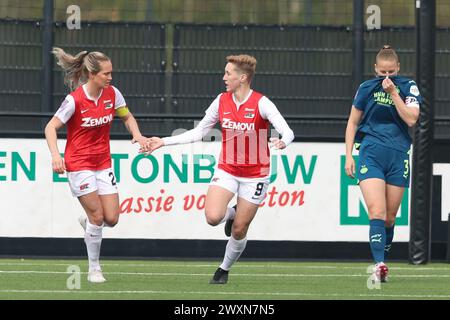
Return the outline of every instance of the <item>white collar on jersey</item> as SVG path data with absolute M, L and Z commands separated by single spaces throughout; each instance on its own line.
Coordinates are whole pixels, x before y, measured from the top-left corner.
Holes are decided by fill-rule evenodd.
M 253 91 L 251 88 L 248 94 L 245 99 L 241 102 L 238 101 L 235 96 L 233 92 L 232 96 L 233 102 L 234 102 L 238 110 L 239 110 L 240 106 L 245 103 L 247 102 L 247 101 L 250 97 Z
M 103 89 L 101 90 L 99 95 L 96 99 L 92 97 L 88 94 L 87 87 L 87 83 L 86 83 L 82 85 L 83 90 L 87 98 L 95 102 L 96 106 L 98 103 L 98 101 L 102 94 L 103 90 Z

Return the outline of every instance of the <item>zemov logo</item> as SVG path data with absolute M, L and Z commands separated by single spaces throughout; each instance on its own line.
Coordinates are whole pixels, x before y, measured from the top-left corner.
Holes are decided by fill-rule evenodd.
M 111 113 L 110 115 L 101 117 L 99 118 L 92 118 L 90 117 L 82 118 L 83 122 L 84 123 L 80 125 L 83 127 L 94 127 L 103 125 L 113 121 L 113 116 Z
M 255 130 L 255 124 L 253 123 L 247 123 L 235 122 L 229 119 L 225 118 L 223 120 L 222 127 L 227 129 L 240 130 L 244 131 L 245 130 Z
M 345 156 L 341 156 L 340 169 L 341 174 L 340 175 L 340 225 L 369 225 L 369 218 L 367 208 L 358 184 L 358 180 L 348 177 L 345 172 Z M 408 190 L 406 188 L 395 223 L 397 225 L 408 225 L 408 213 L 409 195 Z M 359 156 L 354 156 L 357 168 L 358 165 Z

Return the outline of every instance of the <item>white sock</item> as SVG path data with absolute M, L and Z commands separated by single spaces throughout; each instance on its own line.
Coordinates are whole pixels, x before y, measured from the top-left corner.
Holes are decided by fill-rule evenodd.
M 231 207 L 227 207 L 226 213 L 222 220 L 221 220 L 219 224 L 221 224 L 225 222 L 230 219 L 234 219 L 236 212 L 236 210 L 235 209 Z
M 229 239 L 227 244 L 223 262 L 220 266 L 221 269 L 228 271 L 235 262 L 237 261 L 244 250 L 246 246 L 247 240 L 246 236 L 244 239 L 238 240 L 234 239 L 232 235 Z
M 101 270 L 99 261 L 101 244 L 102 240 L 102 233 L 103 225 L 99 226 L 91 224 L 89 221 L 86 221 L 85 243 L 86 243 L 87 250 L 89 262 L 89 271 L 94 270 Z

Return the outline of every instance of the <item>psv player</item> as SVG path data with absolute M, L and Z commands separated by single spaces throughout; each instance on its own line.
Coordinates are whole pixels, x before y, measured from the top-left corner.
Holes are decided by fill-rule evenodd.
M 228 282 L 228 273 L 231 267 L 238 259 L 246 247 L 247 239 L 247 230 L 266 194 L 269 182 L 270 162 L 270 154 L 268 144 L 270 122 L 281 135 L 281 139 L 271 137 L 271 144 L 276 149 L 284 149 L 294 138 L 294 134 L 274 104 L 262 94 L 251 89 L 251 82 L 255 72 L 257 60 L 253 57 L 248 55 L 234 55 L 226 57 L 227 62 L 223 78 L 226 88 L 226 92 L 219 94 L 206 111 L 206 115 L 195 128 L 180 135 L 162 138 L 154 137 L 148 139 L 148 145 L 140 151 L 149 153 L 165 145 L 170 145 L 200 141 L 216 123 L 220 122 L 222 130 L 222 147 L 218 167 L 215 171 L 206 195 L 205 212 L 207 222 L 214 226 L 225 222 L 225 233 L 230 237 L 227 244 L 223 261 L 210 281 L 211 284 L 223 284 Z M 237 194 L 237 205 L 233 207 L 227 206 L 235 194 Z
M 110 142 L 110 129 L 115 115 L 120 117 L 133 138 L 132 143 L 137 142 L 142 145 L 145 139 L 141 134 L 135 119 L 129 111 L 123 96 L 119 90 L 111 85 L 112 77 L 112 62 L 104 53 L 83 51 L 74 56 L 70 55 L 59 48 L 54 48 L 52 52 L 55 56 L 58 64 L 63 70 L 65 74 L 65 83 L 74 91 L 67 95 L 54 116 L 48 123 L 45 129 L 46 140 L 52 156 L 52 167 L 54 172 L 61 174 L 67 171 L 67 175 L 72 195 L 77 198 L 87 214 L 87 220 L 81 217 L 80 222 L 85 230 L 85 240 L 89 262 L 88 281 L 96 283 L 105 282 L 99 262 L 103 225 L 112 227 L 118 223 L 119 215 L 119 199 L 114 173 L 111 167 Z M 57 131 L 65 125 L 67 129 L 67 140 L 64 157 L 61 157 L 57 144 Z
M 419 117 L 422 98 L 415 81 L 398 75 L 400 68 L 400 63 L 397 54 L 388 44 L 377 53 L 375 67 L 376 78 L 366 81 L 360 85 L 354 99 L 346 130 L 346 162 L 345 166 L 346 174 L 352 178 L 356 175 L 359 180 L 359 185 L 368 209 L 370 222 L 369 233 L 370 248 L 375 264 L 373 277 L 378 281 L 386 282 L 388 278 L 388 267 L 384 264 L 393 240 L 395 220 L 405 189 L 409 187 L 410 179 L 410 170 L 409 157 L 412 140 L 407 128 L 414 126 Z M 353 145 L 359 146 L 359 162 L 357 168 L 352 155 Z

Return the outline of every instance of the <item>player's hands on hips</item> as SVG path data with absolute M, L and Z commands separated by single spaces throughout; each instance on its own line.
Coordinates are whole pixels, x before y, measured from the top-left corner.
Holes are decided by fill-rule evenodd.
M 59 153 L 54 153 L 56 154 L 52 154 L 52 168 L 55 173 L 61 174 L 65 173 L 66 169 L 65 165 L 64 160 Z
M 355 173 L 356 171 L 355 166 L 355 162 L 352 156 L 348 157 L 347 155 L 345 165 L 345 171 L 348 177 L 355 178 Z
M 157 137 L 150 137 L 152 138 L 147 138 L 144 145 L 140 148 L 139 153 L 143 153 L 146 155 L 150 154 L 151 153 L 155 150 L 163 146 L 164 146 L 164 142 L 161 138 Z
M 383 80 L 382 84 L 383 90 L 388 93 L 392 95 L 393 94 L 397 92 L 396 89 L 395 85 L 389 77 L 387 77 Z
M 286 144 L 281 140 L 277 138 L 270 138 L 270 142 L 269 144 L 270 148 L 278 149 L 282 149 L 286 148 Z

